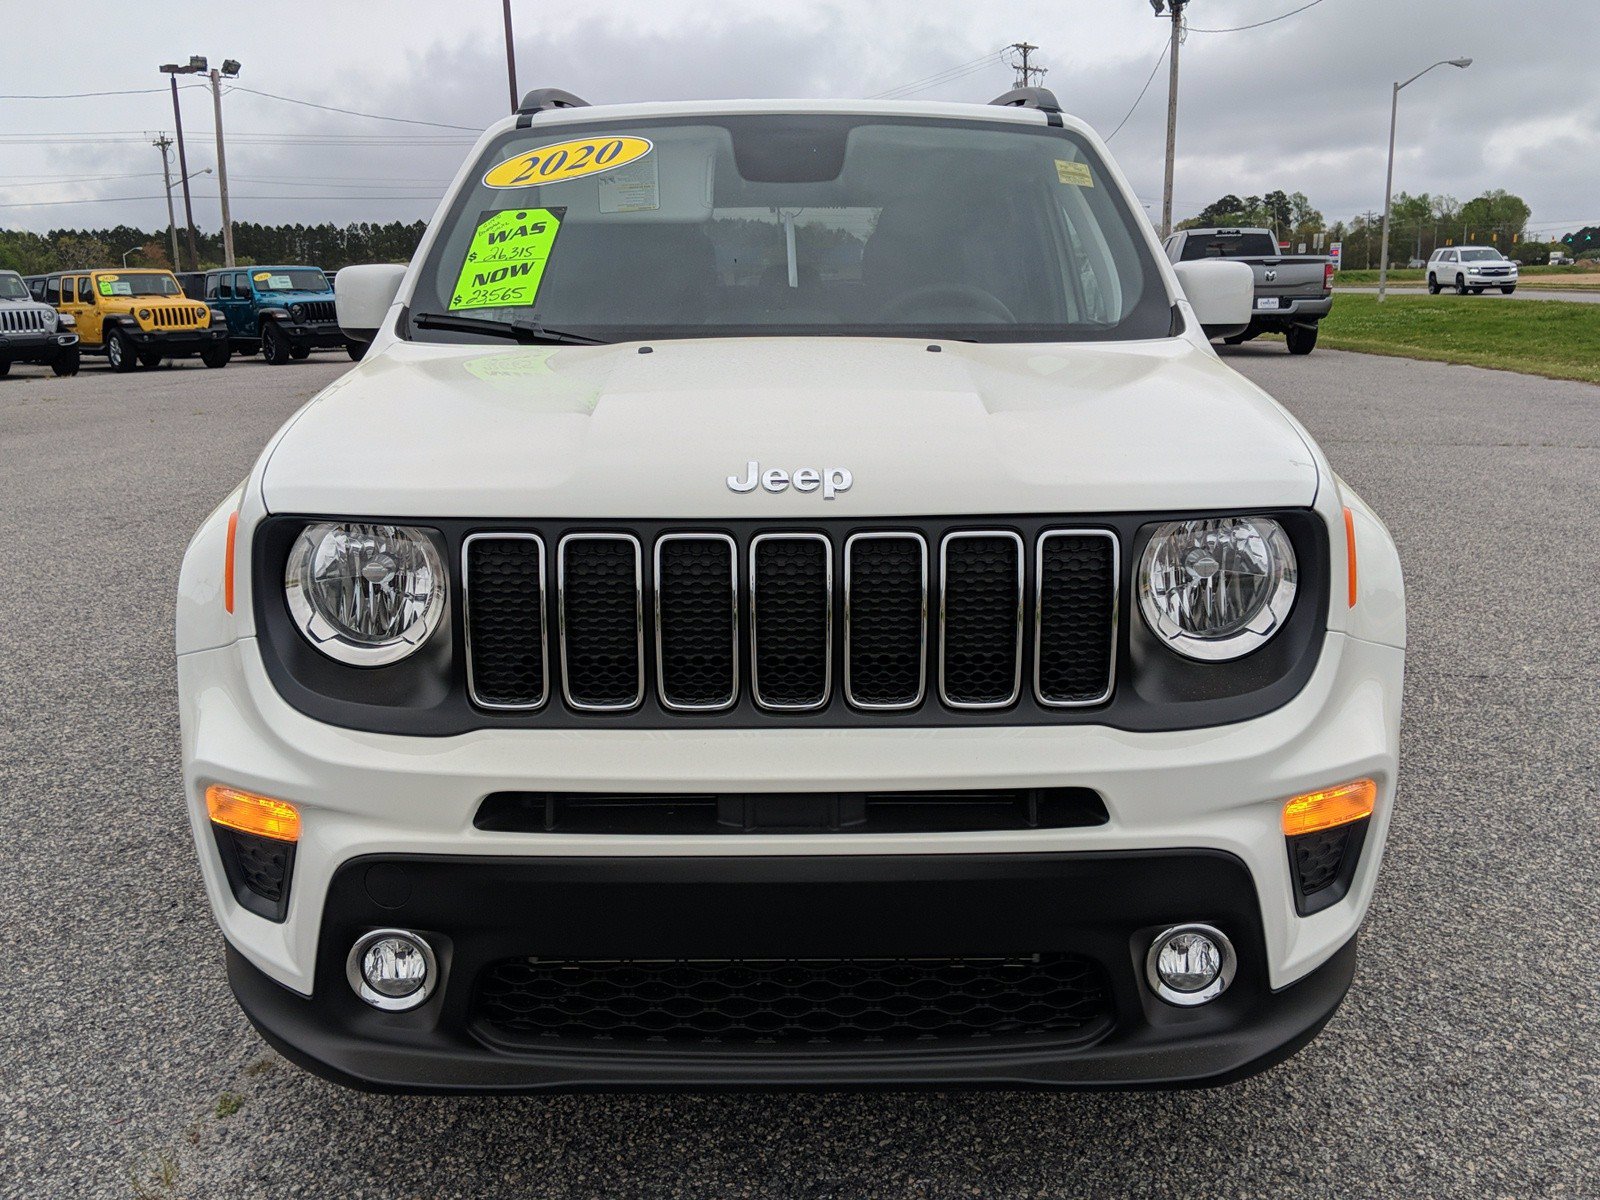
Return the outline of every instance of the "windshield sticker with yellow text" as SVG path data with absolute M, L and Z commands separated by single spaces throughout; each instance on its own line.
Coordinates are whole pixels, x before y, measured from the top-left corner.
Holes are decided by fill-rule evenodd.
M 1063 160 L 1055 160 L 1055 164 L 1058 180 L 1061 184 L 1068 184 L 1080 187 L 1094 187 L 1093 181 L 1089 166 L 1085 163 Z
M 544 271 L 558 234 L 566 208 L 527 208 L 484 213 L 472 236 L 449 306 L 450 311 L 502 307 L 533 307 Z
M 483 177 L 484 185 L 493 188 L 524 188 L 567 181 L 619 168 L 640 160 L 651 152 L 654 144 L 648 139 L 638 136 L 605 136 L 570 140 L 522 153 L 491 168 Z

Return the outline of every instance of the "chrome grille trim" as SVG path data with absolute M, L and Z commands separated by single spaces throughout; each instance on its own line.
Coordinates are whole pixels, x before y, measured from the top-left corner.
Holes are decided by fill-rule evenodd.
M 557 614 L 563 696 L 568 706 L 578 711 L 593 712 L 623 712 L 632 710 L 642 703 L 645 692 L 642 574 L 642 552 L 640 540 L 630 533 L 578 533 L 563 536 L 557 546 Z M 566 563 L 568 546 L 582 541 L 623 541 L 631 544 L 633 549 L 636 646 L 636 690 L 632 700 L 618 704 L 596 704 L 575 700 L 572 694 L 568 660 L 566 594 Z
M 940 545 L 939 608 L 940 643 L 939 648 L 939 698 L 946 707 L 957 710 L 984 710 L 1004 708 L 1016 703 L 1021 694 L 1022 648 L 1025 597 L 1024 580 L 1026 548 L 1022 537 L 1014 531 L 999 529 L 964 529 L 945 534 Z M 1014 656 L 1015 664 L 1013 684 L 1010 694 L 1003 699 L 992 701 L 955 701 L 949 697 L 946 686 L 946 651 L 948 640 L 946 633 L 948 569 L 948 554 L 951 543 L 976 538 L 997 538 L 1008 539 L 1015 543 L 1017 564 Z
M 832 541 L 825 533 L 762 533 L 751 539 L 748 565 L 750 662 L 752 695 L 757 705 L 765 710 L 786 712 L 813 711 L 826 707 L 832 695 L 834 600 Z M 825 625 L 824 676 L 822 694 L 815 702 L 799 703 L 769 702 L 763 699 L 759 679 L 757 554 L 761 544 L 778 541 L 816 541 L 824 548 L 824 591 L 828 599 Z
M 739 588 L 738 581 L 739 557 L 736 541 L 727 534 L 708 532 L 673 532 L 657 536 L 653 557 L 653 581 L 656 691 L 661 704 L 669 710 L 687 712 L 717 712 L 731 708 L 737 703 L 739 691 L 739 655 L 740 627 L 738 601 Z M 675 541 L 700 541 L 719 542 L 727 545 L 730 575 L 729 584 L 731 595 L 731 655 L 732 673 L 728 696 L 725 701 L 707 704 L 687 704 L 673 701 L 668 697 L 664 665 L 664 652 L 662 622 L 662 550 L 664 545 Z
M 545 546 L 542 538 L 535 533 L 521 532 L 471 534 L 463 540 L 461 554 L 462 599 L 461 606 L 469 699 L 477 706 L 496 711 L 537 711 L 547 703 L 550 693 L 550 668 L 548 650 L 548 600 Z M 543 686 L 539 699 L 530 703 L 507 704 L 485 701 L 478 696 L 473 675 L 470 591 L 470 549 L 477 541 L 524 540 L 533 542 L 537 548 L 539 602 L 541 609 L 539 649 Z
M 926 539 L 920 533 L 899 531 L 872 531 L 853 533 L 845 540 L 843 604 L 844 628 L 844 694 L 848 703 L 863 711 L 903 711 L 919 707 L 926 698 L 929 588 L 928 583 L 928 548 Z M 860 701 L 854 695 L 851 676 L 852 552 L 857 541 L 909 539 L 917 544 L 920 551 L 922 573 L 918 688 L 914 699 L 901 703 L 879 703 Z
M 1120 613 L 1120 546 L 1118 537 L 1110 529 L 1050 529 L 1041 532 L 1036 539 L 1035 556 L 1033 685 L 1035 698 L 1042 706 L 1053 708 L 1089 707 L 1105 703 L 1114 691 L 1117 663 L 1117 643 Z M 1043 617 L 1044 561 L 1046 544 L 1051 538 L 1066 537 L 1098 537 L 1109 541 L 1111 549 L 1111 568 L 1110 647 L 1106 686 L 1103 692 L 1093 699 L 1065 701 L 1047 699 L 1043 694 L 1041 666 Z

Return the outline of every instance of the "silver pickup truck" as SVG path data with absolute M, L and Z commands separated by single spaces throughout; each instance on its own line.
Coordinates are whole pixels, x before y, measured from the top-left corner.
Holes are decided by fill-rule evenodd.
M 1247 329 L 1222 339 L 1228 344 L 1237 344 L 1266 333 L 1284 333 L 1290 354 L 1309 354 L 1316 344 L 1319 320 L 1331 311 L 1333 270 L 1332 260 L 1324 255 L 1282 255 L 1272 231 L 1260 228 L 1196 228 L 1174 232 L 1163 245 L 1171 263 L 1211 258 L 1224 258 L 1249 263 L 1256 277 L 1252 319 Z

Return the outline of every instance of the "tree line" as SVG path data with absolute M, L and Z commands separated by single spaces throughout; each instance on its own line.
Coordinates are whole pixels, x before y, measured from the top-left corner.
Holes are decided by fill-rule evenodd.
M 1525 263 L 1545 263 L 1557 250 L 1575 258 L 1600 255 L 1600 227 L 1585 227 L 1548 241 L 1528 234 L 1527 225 L 1532 210 L 1522 198 L 1503 189 L 1493 189 L 1463 203 L 1448 195 L 1398 193 L 1391 203 L 1389 256 L 1392 265 L 1427 259 L 1438 246 L 1476 244 L 1494 246 Z M 1377 267 L 1381 253 L 1382 211 L 1377 209 L 1328 225 L 1303 193 L 1276 191 L 1260 196 L 1225 195 L 1202 210 L 1200 214 L 1179 224 L 1178 228 L 1228 226 L 1269 228 L 1296 253 L 1302 245 L 1326 252 L 1329 242 L 1343 242 L 1343 266 L 1358 269 Z
M 426 228 L 426 221 L 415 222 L 267 225 L 242 221 L 234 224 L 235 259 L 238 265 L 269 264 L 309 264 L 331 271 L 359 262 L 409 262 Z M 168 230 L 151 231 L 123 225 L 99 229 L 59 229 L 44 234 L 0 229 L 0 268 L 31 274 L 78 268 L 119 266 L 174 269 Z M 197 238 L 200 269 L 223 266 L 221 234 L 200 232 Z M 187 247 L 180 229 L 179 242 L 183 265 L 187 267 Z

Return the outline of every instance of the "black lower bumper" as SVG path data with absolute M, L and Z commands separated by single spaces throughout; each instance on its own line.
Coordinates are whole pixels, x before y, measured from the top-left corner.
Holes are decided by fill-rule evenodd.
M 310 323 L 283 327 L 293 342 L 313 349 L 345 349 L 345 341 L 342 331 L 336 323 Z
M 1165 1087 L 1222 1084 L 1272 1066 L 1308 1042 L 1332 1015 L 1350 984 L 1357 958 L 1354 939 L 1314 972 L 1276 993 L 1269 988 L 1257 897 L 1246 867 L 1230 854 L 1198 850 L 1106 854 L 713 858 L 609 858 L 385 857 L 354 860 L 335 874 L 326 905 L 312 998 L 276 984 L 230 947 L 227 972 L 240 1005 L 264 1036 L 290 1059 L 334 1081 L 371 1090 L 486 1091 L 919 1087 Z M 549 1038 L 512 1047 L 486 1033 L 477 981 L 492 964 L 515 958 L 606 960 L 903 959 L 1066 954 L 1082 956 L 1104 969 L 1107 1017 L 1087 1038 L 1045 1034 L 915 1040 L 890 1044 L 729 1044 L 713 1040 L 621 1044 L 602 1038 Z M 410 1013 L 381 1013 L 358 1000 L 345 979 L 345 955 L 361 933 L 395 926 L 424 935 L 435 949 L 444 982 L 427 1002 Z M 1239 957 L 1236 978 L 1224 996 L 1199 1008 L 1176 1008 L 1155 997 L 1143 981 L 1143 963 L 1152 937 L 1166 926 L 1194 921 L 1215 925 L 1230 937 Z
M 60 356 L 73 350 L 79 344 L 77 335 L 68 333 L 0 334 L 0 361 L 11 363 L 49 364 L 55 362 Z
M 159 329 L 149 330 L 127 327 L 122 329 L 137 352 L 157 351 L 164 357 L 183 357 L 198 354 L 227 342 L 228 334 L 225 326 L 213 326 L 204 330 L 173 330 Z M 103 343 L 97 350 L 104 353 Z

